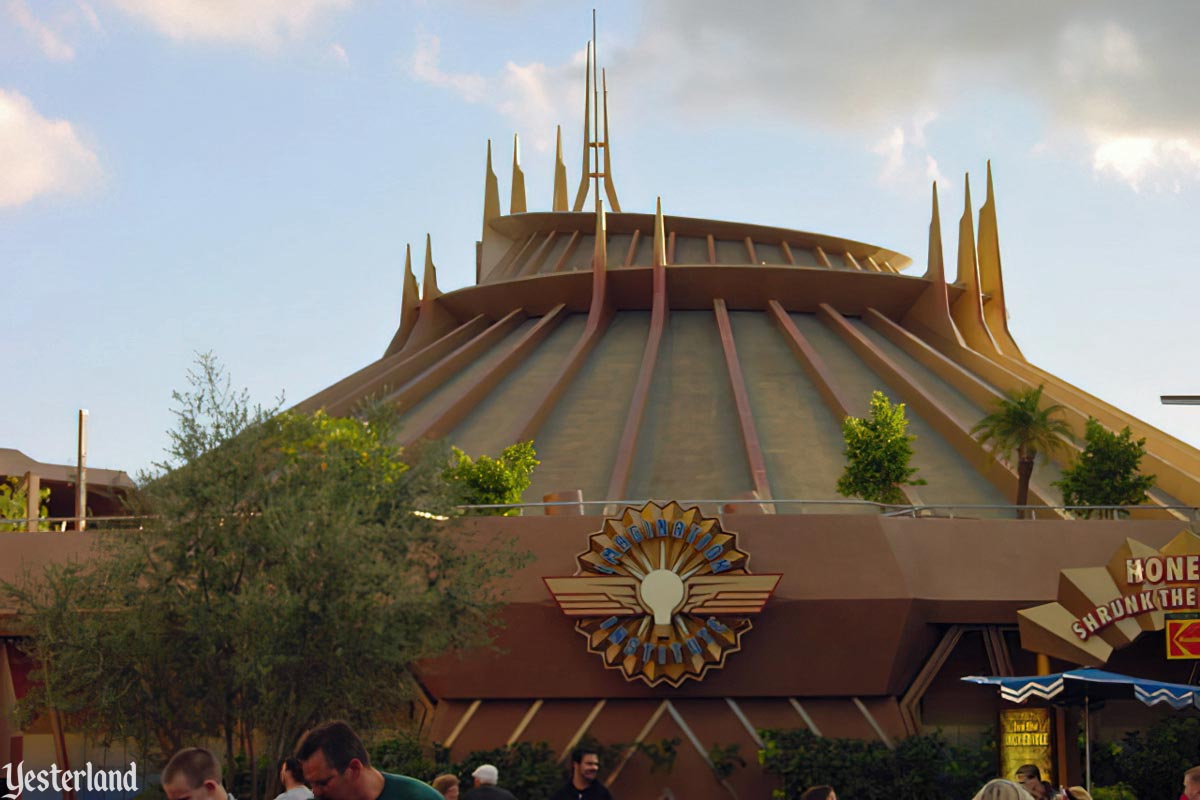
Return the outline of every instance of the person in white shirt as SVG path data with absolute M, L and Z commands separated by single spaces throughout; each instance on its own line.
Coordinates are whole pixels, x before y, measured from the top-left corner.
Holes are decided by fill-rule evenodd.
M 314 794 L 303 779 L 302 766 L 297 758 L 286 758 L 281 762 L 279 777 L 284 790 L 274 800 L 313 800 Z

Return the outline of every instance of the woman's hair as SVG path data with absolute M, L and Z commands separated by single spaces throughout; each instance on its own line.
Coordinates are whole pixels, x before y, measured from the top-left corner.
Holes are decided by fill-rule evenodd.
M 1082 786 L 1072 786 L 1067 789 L 1067 792 L 1071 800 L 1092 800 L 1092 797 L 1088 791 Z
M 1032 795 L 1019 785 L 1012 781 L 1005 779 L 994 779 L 983 786 L 972 800 L 1033 800 Z
M 431 786 L 444 796 L 449 789 L 459 785 L 459 779 L 456 775 L 450 774 L 442 774 L 433 779 Z

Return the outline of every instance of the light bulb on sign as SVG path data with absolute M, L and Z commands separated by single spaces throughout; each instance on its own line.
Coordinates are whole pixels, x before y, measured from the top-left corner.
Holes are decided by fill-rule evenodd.
M 652 615 L 655 625 L 670 625 L 674 611 L 684 598 L 684 584 L 679 575 L 668 569 L 657 569 L 648 573 L 639 585 L 639 598 L 641 602 Z

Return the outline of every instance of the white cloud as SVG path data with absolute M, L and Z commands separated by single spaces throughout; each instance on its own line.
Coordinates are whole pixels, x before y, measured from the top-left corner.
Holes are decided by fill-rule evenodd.
M 482 75 L 467 73 L 451 73 L 443 71 L 440 66 L 440 38 L 420 30 L 417 46 L 411 61 L 411 73 L 416 79 L 437 87 L 451 90 L 470 103 L 478 103 L 483 99 L 487 83 Z
M 1149 179 L 1155 189 L 1178 190 L 1183 178 L 1200 178 L 1200 145 L 1194 140 L 1184 138 L 1166 139 L 1149 136 L 1109 135 L 1096 135 L 1093 166 L 1097 174 L 1111 173 L 1127 183 L 1136 190 L 1142 189 Z
M 80 13 L 94 32 L 99 33 L 103 33 L 103 27 L 97 14 L 94 9 L 89 3 L 80 1 L 78 5 Z
M 1152 14 L 1125 0 L 1013 0 L 1007 3 L 947 3 L 930 0 L 893 3 L 865 0 L 811 0 L 802 4 L 777 4 L 752 15 L 725 0 L 660 0 L 647 6 L 632 44 L 605 47 L 605 61 L 627 90 L 617 96 L 629 120 L 668 114 L 677 119 L 775 118 L 858 138 L 881 159 L 881 182 L 923 182 L 941 174 L 936 157 L 928 150 L 922 134 L 934 110 L 948 118 L 981 98 L 996 97 L 1028 108 L 1028 123 L 1046 126 L 1031 138 L 1051 138 L 1099 176 L 1141 188 L 1164 188 L 1200 178 L 1194 155 L 1200 148 L 1200 82 L 1186 77 L 1200 73 L 1200 51 L 1191 40 L 1200 23 L 1200 3 L 1158 4 Z M 440 41 L 422 34 L 411 69 L 415 78 L 454 92 L 470 103 L 487 103 L 511 118 L 536 148 L 552 144 L 553 124 L 578 120 L 583 54 L 561 65 L 510 63 L 496 72 L 450 72 L 440 67 Z M 637 76 L 652 76 L 630 91 Z
M 301 38 L 323 12 L 347 8 L 353 0 L 112 0 L 125 12 L 148 23 L 160 32 L 175 40 L 226 41 L 269 50 L 277 48 L 283 42 Z
M 1200 24 L 1200 3 L 1155 4 L 1153 12 L 1122 0 L 1062 0 L 1052 3 L 1018 0 L 1009 3 L 869 2 L 862 0 L 812 0 L 803 4 L 780 4 L 767 13 L 748 14 L 723 0 L 661 0 L 646 9 L 637 41 L 609 63 L 623 74 L 654 75 L 659 113 L 698 114 L 720 109 L 724 115 L 771 115 L 841 134 L 851 133 L 884 158 L 884 175 L 896 175 L 900 164 L 915 163 L 913 130 L 901 122 L 918 109 L 936 109 L 947 114 L 971 99 L 989 96 L 1019 97 L 1084 163 L 1091 163 L 1099 175 L 1141 186 L 1163 186 L 1180 177 L 1200 180 L 1191 155 L 1200 148 L 1200 81 L 1186 77 L 1200 73 L 1200 49 L 1191 41 Z M 1136 146 L 1129 139 L 1149 140 Z M 899 123 L 904 142 L 895 134 Z
M 554 146 L 554 126 L 563 123 L 568 116 L 582 115 L 584 50 L 579 51 L 567 63 L 551 66 L 541 63 L 519 64 L 509 61 L 498 75 L 488 76 L 477 73 L 459 73 L 443 70 L 441 66 L 441 40 L 436 36 L 419 30 L 417 45 L 410 62 L 410 74 L 419 81 L 454 92 L 466 102 L 487 104 L 511 119 L 518 132 L 537 150 L 544 151 Z
M 902 127 L 894 127 L 888 136 L 878 142 L 870 148 L 872 152 L 882 157 L 884 161 L 879 180 L 885 183 L 895 180 L 905 166 L 906 161 L 904 153 L 905 135 Z
M 40 196 L 57 193 L 79 193 L 100 179 L 100 167 L 97 155 L 82 142 L 73 126 L 68 121 L 48 119 L 39 114 L 29 99 L 16 92 L 0 89 L 0 174 L 5 178 L 0 183 L 0 207 L 12 207 L 24 204 Z
M 35 17 L 29 9 L 23 0 L 10 0 L 7 7 L 10 16 L 27 34 L 35 40 L 45 56 L 51 60 L 60 61 L 69 61 L 74 59 L 75 53 L 74 48 L 61 37 L 59 33 Z
M 337 64 L 344 66 L 349 66 L 350 62 L 349 55 L 342 44 L 334 42 L 328 49 L 327 54 L 327 58 Z
M 935 180 L 948 188 L 948 182 L 942 174 L 937 161 L 927 150 L 925 130 L 938 116 L 930 111 L 917 115 L 905 123 L 892 127 L 889 133 L 870 147 L 870 151 L 882 158 L 881 170 L 878 179 L 881 185 L 907 190 L 916 189 L 927 190 L 930 182 Z

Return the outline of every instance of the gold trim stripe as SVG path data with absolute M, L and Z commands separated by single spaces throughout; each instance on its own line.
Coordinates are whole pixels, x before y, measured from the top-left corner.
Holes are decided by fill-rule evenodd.
M 518 740 L 541 708 L 544 703 L 544 699 L 539 699 L 532 703 L 530 707 L 524 716 L 518 724 L 506 742 L 506 746 L 511 746 Z
M 797 712 L 804 722 L 807 727 L 817 736 L 822 736 L 821 732 L 812 719 L 797 699 L 789 696 L 788 701 Z
M 559 764 L 565 760 L 587 732 L 592 724 L 605 706 L 607 701 L 606 699 L 600 699 L 596 703 L 583 722 L 568 742 L 559 756 L 558 760 Z
M 734 714 L 742 724 L 753 741 L 760 749 L 765 747 L 765 744 L 752 724 L 734 698 L 726 696 L 725 700 Z
M 669 700 L 664 700 L 667 710 L 701 757 L 716 777 L 716 768 L 699 739 L 681 714 Z M 725 778 L 718 778 L 719 782 L 730 794 L 736 800 L 738 796 L 737 792 Z
M 625 751 L 620 762 L 609 775 L 608 783 L 610 787 L 615 783 L 622 771 L 637 750 L 637 746 L 643 742 L 653 728 L 659 721 L 670 705 L 669 700 L 664 699 L 652 714 L 635 739 Z
M 444 746 L 447 750 L 451 749 L 459 736 L 483 702 L 476 698 L 471 704 L 445 741 Z
M 890 749 L 895 749 L 895 743 L 884 730 L 859 697 L 852 697 L 852 702 L 864 716 L 881 741 Z

